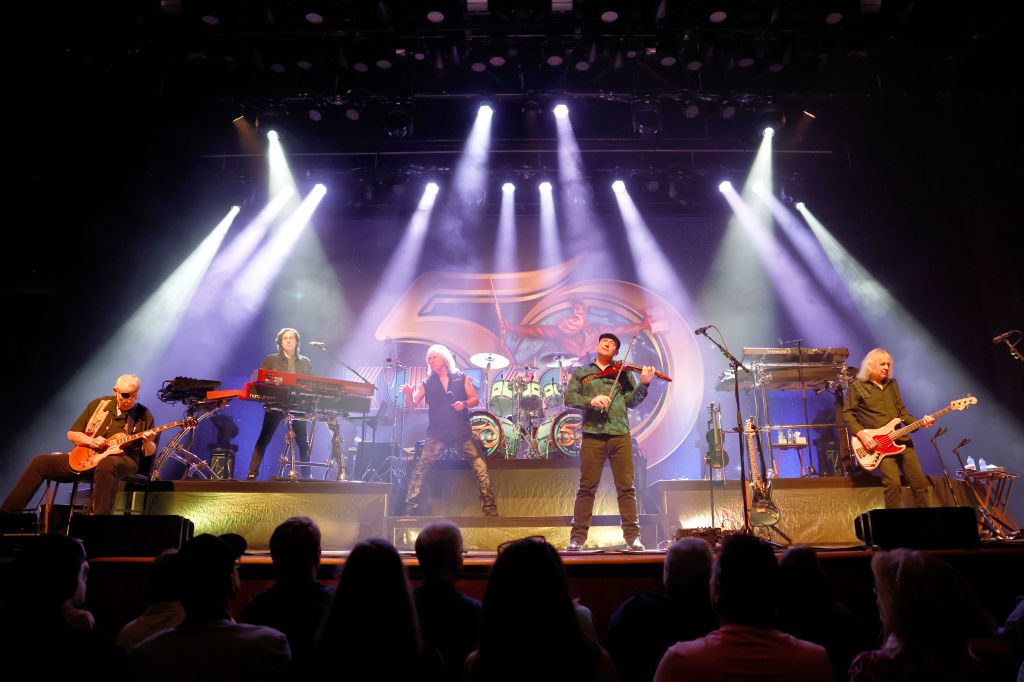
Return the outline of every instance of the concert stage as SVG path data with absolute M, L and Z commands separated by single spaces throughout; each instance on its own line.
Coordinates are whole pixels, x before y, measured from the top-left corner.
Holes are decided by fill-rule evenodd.
M 576 460 L 494 460 L 488 464 L 501 518 L 483 517 L 473 474 L 463 462 L 437 462 L 424 483 L 423 517 L 400 516 L 404 494 L 401 484 L 321 481 L 155 481 L 148 497 L 146 514 L 183 516 L 195 523 L 195 533 L 240 533 L 254 551 L 266 550 L 273 527 L 291 515 L 308 515 L 322 527 L 324 550 L 341 552 L 370 537 L 386 537 L 400 549 L 412 549 L 418 530 L 431 521 L 448 518 L 462 527 L 467 550 L 492 551 L 503 541 L 531 535 L 543 535 L 558 548 L 567 545 L 579 472 Z M 778 528 L 795 543 L 826 547 L 860 546 L 852 519 L 867 511 L 883 507 L 882 489 L 877 479 L 824 478 L 776 479 L 773 498 L 781 510 Z M 681 481 L 654 481 L 641 496 L 641 529 L 644 542 L 650 549 L 671 538 L 678 529 L 713 527 L 729 530 L 743 526 L 739 482 Z M 606 470 L 595 499 L 594 520 L 586 548 L 614 548 L 623 546 L 612 474 Z M 940 505 L 952 505 L 944 480 L 931 480 Z M 968 499 L 961 487 L 958 498 Z

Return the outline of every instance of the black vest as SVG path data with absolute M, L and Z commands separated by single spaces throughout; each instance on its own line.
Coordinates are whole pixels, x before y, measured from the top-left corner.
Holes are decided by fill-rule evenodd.
M 429 424 L 427 430 L 428 436 L 440 440 L 449 445 L 459 444 L 470 436 L 470 410 L 457 411 L 451 406 L 454 402 L 467 400 L 468 396 L 465 389 L 466 375 L 460 372 L 449 372 L 448 392 L 446 392 L 438 375 L 432 373 L 424 380 L 425 396 L 428 406 Z

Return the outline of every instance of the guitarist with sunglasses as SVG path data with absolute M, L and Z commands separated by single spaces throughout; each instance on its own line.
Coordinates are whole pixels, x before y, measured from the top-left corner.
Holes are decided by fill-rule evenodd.
M 137 473 L 142 456 L 152 456 L 157 448 L 157 433 L 153 431 L 154 419 L 148 408 L 137 402 L 140 381 L 137 376 L 125 374 L 119 377 L 115 383 L 113 395 L 97 398 L 88 405 L 67 433 L 67 437 L 74 445 L 101 452 L 108 448 L 108 439 L 125 434 L 136 437 L 119 452 L 113 452 L 101 459 L 92 471 L 94 486 L 93 506 L 95 514 L 111 514 L 117 482 Z M 0 507 L 0 513 L 11 513 L 24 509 L 44 480 L 71 481 L 82 471 L 71 468 L 71 455 L 63 453 L 37 455 L 25 470 L 13 490 Z
M 843 417 L 850 433 L 869 451 L 876 449 L 876 444 L 868 430 L 878 429 L 897 417 L 908 425 L 917 421 L 909 412 L 903 403 L 897 382 L 892 378 L 893 363 L 890 353 L 880 348 L 875 348 L 866 355 L 856 378 L 850 382 L 844 402 Z M 900 453 L 884 457 L 879 463 L 878 468 L 884 489 L 885 508 L 898 508 L 902 506 L 900 472 L 901 468 L 912 491 L 916 506 L 921 507 L 933 506 L 929 484 L 922 470 L 910 438 L 896 442 L 907 447 Z M 926 416 L 920 425 L 927 428 L 934 424 L 934 419 Z

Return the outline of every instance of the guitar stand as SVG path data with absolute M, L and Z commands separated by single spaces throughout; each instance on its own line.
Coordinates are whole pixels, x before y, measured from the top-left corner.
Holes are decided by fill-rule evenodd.
M 207 462 L 180 444 L 181 439 L 187 434 L 192 435 L 200 422 L 206 419 L 227 405 L 227 400 L 219 400 L 203 414 L 197 418 L 192 426 L 185 427 L 168 442 L 154 462 L 152 470 L 152 480 L 161 480 L 161 471 L 169 458 L 184 464 L 186 468 L 179 480 L 186 480 L 193 476 L 204 480 L 217 479 L 221 478 L 210 466 Z M 193 417 L 201 401 L 188 401 L 186 416 Z
M 764 540 L 775 549 L 781 549 L 785 546 L 773 541 L 771 538 L 771 533 L 774 532 L 778 534 L 786 543 L 785 547 L 790 547 L 794 544 L 792 539 L 776 526 L 764 525 L 756 525 L 752 526 L 756 529 L 761 528 L 766 529 L 768 537 Z

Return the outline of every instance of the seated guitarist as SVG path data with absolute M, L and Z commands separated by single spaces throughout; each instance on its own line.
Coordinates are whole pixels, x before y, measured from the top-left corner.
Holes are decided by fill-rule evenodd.
M 892 377 L 892 358 L 888 352 L 879 347 L 870 351 L 863 360 L 856 378 L 850 382 L 846 395 L 843 410 L 843 418 L 850 432 L 870 451 L 875 447 L 873 440 L 864 430 L 881 428 L 896 417 L 908 424 L 917 421 L 904 406 L 897 383 Z M 900 472 L 901 468 L 912 491 L 916 506 L 921 507 L 933 506 L 928 482 L 922 471 L 911 440 L 908 438 L 897 442 L 907 447 L 901 453 L 884 457 L 878 467 L 884 490 L 885 508 L 898 508 L 902 506 Z M 929 427 L 935 422 L 926 418 L 922 426 Z
M 98 398 L 89 403 L 67 434 L 67 438 L 75 445 L 103 451 L 109 438 L 120 433 L 147 435 L 124 446 L 123 453 L 105 456 L 90 473 L 94 482 L 93 505 L 95 514 L 111 514 L 117 482 L 134 474 L 143 456 L 152 456 L 157 449 L 156 434 L 148 434 L 155 422 L 148 408 L 136 402 L 141 382 L 137 376 L 125 374 L 119 377 L 114 386 L 114 395 Z M 36 456 L 25 470 L 13 490 L 0 507 L 0 512 L 10 513 L 24 509 L 44 480 L 72 481 L 77 472 L 70 467 L 69 454 L 56 453 Z

